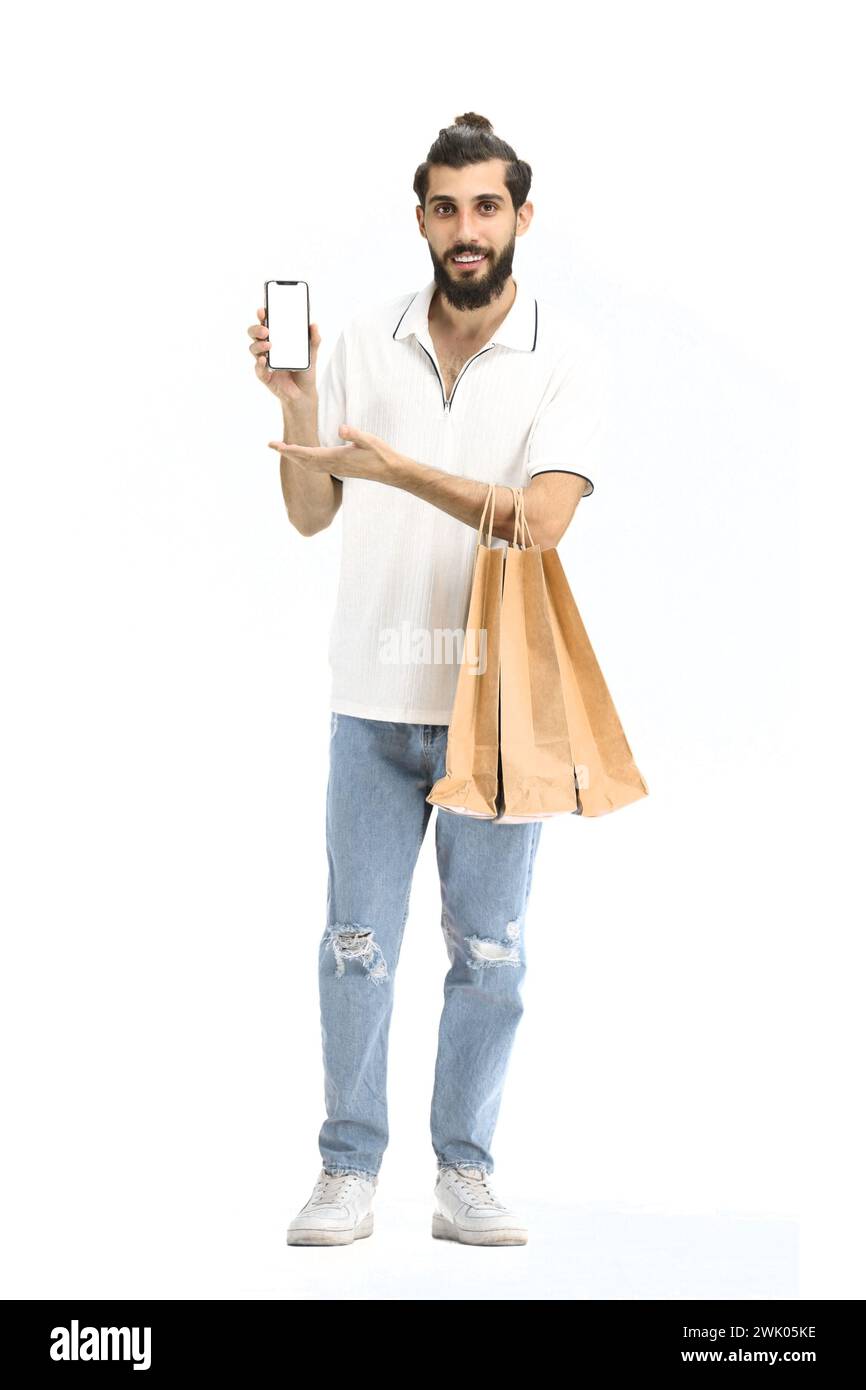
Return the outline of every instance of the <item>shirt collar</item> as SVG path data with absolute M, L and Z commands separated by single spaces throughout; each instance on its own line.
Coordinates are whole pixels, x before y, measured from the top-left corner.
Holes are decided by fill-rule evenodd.
M 520 351 L 535 351 L 538 332 L 538 312 L 537 301 L 528 282 L 523 277 L 516 282 L 516 295 L 511 307 L 490 342 Z M 401 315 L 392 335 L 395 340 L 401 340 L 413 334 L 421 341 L 430 343 L 428 312 L 436 286 L 434 278 L 421 290 L 417 292 Z

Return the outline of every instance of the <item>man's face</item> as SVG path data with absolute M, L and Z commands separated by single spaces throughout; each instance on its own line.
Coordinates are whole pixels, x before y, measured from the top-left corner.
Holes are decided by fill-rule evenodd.
M 458 169 L 433 165 L 429 172 L 429 184 L 425 210 L 417 209 L 419 225 L 427 240 L 433 265 L 435 284 L 445 299 L 456 309 L 472 309 L 484 307 L 500 296 L 511 274 L 516 237 L 527 227 L 533 210 L 527 202 L 516 217 L 504 178 L 506 166 L 503 160 L 493 160 Z M 471 264 L 456 262 L 455 255 L 480 253 L 482 258 Z

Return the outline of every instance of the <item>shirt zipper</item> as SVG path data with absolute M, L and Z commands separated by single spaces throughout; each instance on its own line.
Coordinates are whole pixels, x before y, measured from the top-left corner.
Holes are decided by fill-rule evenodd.
M 425 352 L 434 367 L 440 386 L 445 417 L 450 418 L 451 405 L 457 386 L 468 367 L 474 360 L 493 348 L 496 344 L 492 343 L 477 353 L 465 363 L 453 385 L 450 399 L 446 399 L 444 385 L 436 363 L 434 359 L 423 344 L 418 340 L 420 345 Z

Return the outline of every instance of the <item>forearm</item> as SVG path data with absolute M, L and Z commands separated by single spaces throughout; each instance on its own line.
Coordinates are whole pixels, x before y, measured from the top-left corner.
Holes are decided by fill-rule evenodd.
M 381 481 L 409 492 L 477 530 L 490 484 L 453 474 L 399 455 L 389 466 Z M 509 486 L 496 485 L 494 493 L 494 505 L 493 536 L 509 540 L 513 539 L 515 523 L 514 497 Z M 489 520 L 489 511 L 483 528 L 486 537 Z
M 280 455 L 280 477 L 283 499 L 290 522 L 303 536 L 311 536 L 329 525 L 339 505 L 338 491 L 343 485 L 328 473 L 320 473 L 309 470 L 285 455 Z M 319 447 L 316 411 L 308 411 L 301 420 L 283 407 L 283 441 Z

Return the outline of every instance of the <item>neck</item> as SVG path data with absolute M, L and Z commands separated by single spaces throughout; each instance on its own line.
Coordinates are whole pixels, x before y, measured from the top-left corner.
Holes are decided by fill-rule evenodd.
M 514 303 L 518 287 L 512 275 L 505 284 L 500 296 L 489 304 L 476 309 L 457 309 L 444 297 L 438 287 L 434 291 L 428 312 L 428 323 L 440 326 L 451 338 L 472 340 L 490 335 L 500 324 Z

